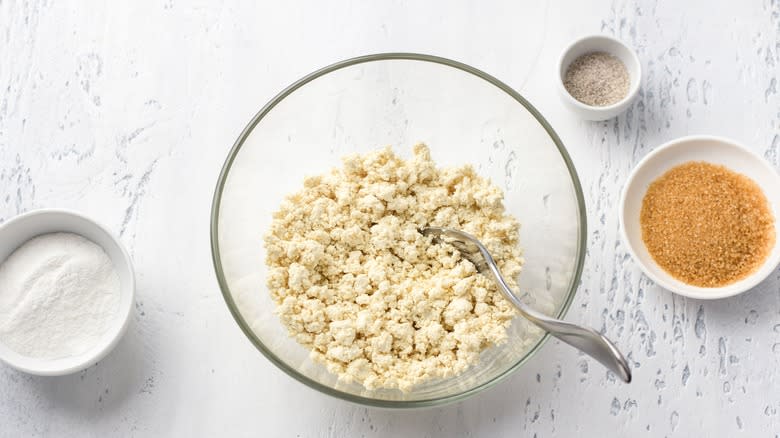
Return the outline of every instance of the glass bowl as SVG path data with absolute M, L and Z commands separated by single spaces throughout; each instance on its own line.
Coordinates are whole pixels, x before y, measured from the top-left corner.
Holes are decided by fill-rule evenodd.
M 300 189 L 305 176 L 319 174 L 341 164 L 340 157 L 352 153 L 363 153 L 391 144 L 400 155 L 409 157 L 414 143 L 425 142 L 438 166 L 469 164 L 505 191 L 505 208 L 521 222 L 520 239 L 526 261 L 519 279 L 524 301 L 547 313 L 563 318 L 575 294 L 584 258 L 586 223 L 582 191 L 574 167 L 561 141 L 540 113 L 515 91 L 492 76 L 467 65 L 442 58 L 418 54 L 392 53 L 365 56 L 336 63 L 302 78 L 278 94 L 254 116 L 232 147 L 218 180 L 211 211 L 211 241 L 214 266 L 225 301 L 241 329 L 261 353 L 290 376 L 326 394 L 366 405 L 389 407 L 414 407 L 438 405 L 463 399 L 493 385 L 523 365 L 541 346 L 548 336 L 521 318 L 516 318 L 509 329 L 509 342 L 482 351 L 480 362 L 461 375 L 416 386 L 409 392 L 387 389 L 367 390 L 357 382 L 345 383 L 310 358 L 307 350 L 290 337 L 274 312 L 275 306 L 265 285 L 265 252 L 262 239 L 284 196 Z

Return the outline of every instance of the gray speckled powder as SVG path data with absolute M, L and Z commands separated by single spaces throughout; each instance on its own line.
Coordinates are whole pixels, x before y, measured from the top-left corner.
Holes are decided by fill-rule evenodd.
M 627 96 L 629 90 L 630 80 L 626 67 L 618 58 L 605 52 L 591 52 L 580 56 L 571 63 L 567 69 L 564 79 L 564 85 L 567 91 L 577 100 L 590 106 L 607 106 L 618 102 Z

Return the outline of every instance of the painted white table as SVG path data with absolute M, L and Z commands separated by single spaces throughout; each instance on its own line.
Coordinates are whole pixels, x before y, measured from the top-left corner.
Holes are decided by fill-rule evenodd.
M 37 379 L 0 366 L 0 436 L 351 436 L 739 436 L 776 436 L 780 428 L 780 273 L 748 294 L 719 302 L 699 302 L 671 295 L 642 276 L 619 241 L 616 210 L 619 191 L 634 163 L 660 143 L 688 133 L 721 134 L 743 142 L 778 166 L 780 139 L 780 96 L 777 92 L 780 57 L 780 1 L 658 1 L 521 2 L 389 2 L 339 1 L 293 6 L 283 2 L 84 2 L 0 1 L 0 219 L 42 206 L 78 209 L 110 225 L 130 248 L 137 267 L 137 303 L 130 331 L 110 357 L 76 376 Z M 571 320 L 602 327 L 630 355 L 636 379 L 629 387 L 609 380 L 601 367 L 557 342 L 550 342 L 527 366 L 499 386 L 460 403 L 436 409 L 408 412 L 367 409 L 321 395 L 289 378 L 260 355 L 243 336 L 222 301 L 212 270 L 208 238 L 209 211 L 213 187 L 225 154 L 249 117 L 282 87 L 314 69 L 350 56 L 380 51 L 416 51 L 450 57 L 486 70 L 519 90 L 547 117 L 568 147 L 584 185 L 589 218 L 588 253 L 581 289 L 569 314 Z M 646 69 L 640 97 L 626 115 L 604 123 L 581 122 L 561 106 L 552 79 L 559 50 L 574 37 L 595 31 L 615 35 L 636 47 Z

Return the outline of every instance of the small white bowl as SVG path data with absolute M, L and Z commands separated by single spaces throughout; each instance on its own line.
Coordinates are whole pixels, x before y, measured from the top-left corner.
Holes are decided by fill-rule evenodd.
M 0 264 L 16 249 L 31 238 L 44 234 L 58 232 L 71 232 L 82 236 L 102 247 L 112 261 L 120 280 L 120 295 L 119 308 L 110 329 L 95 346 L 83 354 L 76 356 L 51 360 L 28 357 L 12 350 L 0 341 L 0 360 L 19 370 L 30 374 L 48 376 L 66 375 L 83 370 L 99 361 L 113 349 L 127 329 L 132 307 L 135 285 L 133 266 L 129 255 L 117 238 L 105 228 L 92 220 L 72 211 L 56 209 L 41 209 L 22 214 L 0 225 Z
M 592 35 L 578 39 L 565 49 L 560 57 L 558 67 L 559 73 L 558 86 L 562 99 L 567 106 L 585 120 L 598 121 L 610 119 L 620 114 L 628 108 L 638 93 L 641 81 L 641 64 L 635 51 L 620 41 L 611 37 L 603 35 Z M 566 72 L 571 63 L 581 56 L 593 52 L 606 52 L 618 58 L 626 67 L 630 80 L 629 93 L 620 101 L 608 106 L 591 106 L 577 100 L 565 89 L 564 82 Z
M 754 287 L 773 272 L 780 262 L 780 246 L 777 241 L 763 265 L 753 273 L 739 281 L 722 287 L 706 288 L 689 285 L 671 276 L 657 264 L 649 253 L 642 238 L 640 219 L 641 206 L 648 187 L 652 182 L 674 166 L 691 161 L 702 161 L 725 166 L 752 179 L 763 191 L 772 210 L 775 220 L 775 229 L 778 230 L 778 219 L 780 215 L 780 176 L 769 163 L 743 146 L 731 140 L 712 136 L 687 136 L 672 141 L 657 148 L 640 161 L 630 175 L 623 190 L 620 205 L 620 220 L 622 237 L 632 257 L 648 277 L 664 288 L 678 294 L 697 299 L 717 299 L 737 295 Z

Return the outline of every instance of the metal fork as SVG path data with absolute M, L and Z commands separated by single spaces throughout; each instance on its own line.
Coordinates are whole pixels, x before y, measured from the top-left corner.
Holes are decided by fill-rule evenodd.
M 631 380 L 631 371 L 625 358 L 611 341 L 591 328 L 584 327 L 547 316 L 527 306 L 517 296 L 508 286 L 489 251 L 480 241 L 470 234 L 456 229 L 436 227 L 427 227 L 420 230 L 423 235 L 432 236 L 441 241 L 451 244 L 460 252 L 463 257 L 472 262 L 480 273 L 490 272 L 498 285 L 501 292 L 518 310 L 522 316 L 557 338 L 594 358 L 618 376 L 628 384 Z

